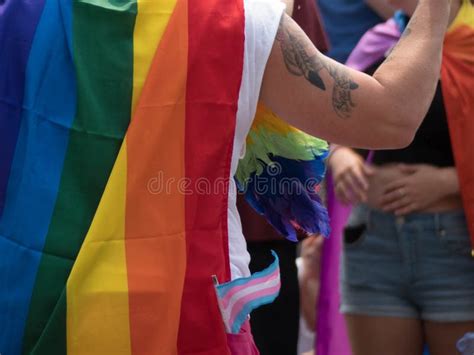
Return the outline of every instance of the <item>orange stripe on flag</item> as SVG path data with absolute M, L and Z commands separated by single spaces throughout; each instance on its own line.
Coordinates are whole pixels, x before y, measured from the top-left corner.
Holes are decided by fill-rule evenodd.
M 177 344 L 181 299 L 184 279 L 186 259 L 184 203 L 184 194 L 179 191 L 184 175 L 185 90 L 186 90 L 188 32 L 187 15 L 187 0 L 179 0 L 158 48 L 127 136 L 128 152 L 127 199 L 126 214 L 126 253 L 128 273 L 132 354 L 155 354 L 172 355 L 177 353 Z

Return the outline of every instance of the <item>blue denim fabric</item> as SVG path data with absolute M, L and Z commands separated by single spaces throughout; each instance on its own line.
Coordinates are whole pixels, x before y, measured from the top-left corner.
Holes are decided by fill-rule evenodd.
M 360 206 L 353 211 L 348 227 L 364 226 L 365 230 L 361 233 L 362 228 L 357 228 L 359 234 L 345 239 L 341 270 L 341 284 L 342 300 L 341 311 L 345 313 L 410 318 L 444 322 L 469 321 L 474 320 L 474 260 L 471 256 L 471 246 L 464 213 L 460 211 L 433 214 L 429 213 L 413 214 L 401 217 Z

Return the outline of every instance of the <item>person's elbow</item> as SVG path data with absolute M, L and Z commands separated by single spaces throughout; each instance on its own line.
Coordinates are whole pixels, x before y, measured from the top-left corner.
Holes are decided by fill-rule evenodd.
M 377 107 L 375 117 L 383 117 L 373 124 L 378 128 L 371 131 L 379 138 L 375 140 L 376 146 L 371 149 L 403 149 L 410 145 L 413 141 L 421 123 L 426 115 L 427 111 L 426 105 L 419 104 L 415 104 L 401 100 L 395 101 L 387 101 Z
M 393 128 L 390 134 L 382 144 L 385 146 L 381 149 L 402 149 L 408 147 L 413 141 L 418 127 L 414 125 L 401 125 Z
M 384 119 L 382 119 L 376 122 L 362 126 L 348 132 L 347 135 L 334 134 L 324 138 L 333 143 L 348 146 L 355 148 L 358 148 L 372 150 L 392 150 L 405 148 L 411 144 L 415 136 L 418 127 L 416 125 L 404 124 L 400 122 L 391 122 Z
M 420 111 L 414 111 L 408 112 L 405 110 L 394 110 L 392 115 L 386 119 L 385 127 L 381 127 L 380 138 L 379 142 L 381 146 L 378 149 L 403 149 L 410 145 L 413 141 L 420 125 L 425 114 Z M 375 146 L 374 149 L 377 149 Z

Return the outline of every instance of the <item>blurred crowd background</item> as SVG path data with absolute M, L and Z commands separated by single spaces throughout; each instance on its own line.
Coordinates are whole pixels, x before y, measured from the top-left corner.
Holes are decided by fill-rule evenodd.
M 275 250 L 281 258 L 282 293 L 274 303 L 254 311 L 251 318 L 252 331 L 262 355 L 312 355 L 348 355 L 352 353 L 346 324 L 340 306 L 348 308 L 345 313 L 351 313 L 350 307 L 357 292 L 352 289 L 355 271 L 346 272 L 341 282 L 339 266 L 342 261 L 344 270 L 358 268 L 352 259 L 363 258 L 364 249 L 346 260 L 341 260 L 342 249 L 359 243 L 367 227 L 367 211 L 370 210 L 383 233 L 395 226 L 405 225 L 404 217 L 423 212 L 447 225 L 436 225 L 440 233 L 449 234 L 451 224 L 461 231 L 459 239 L 453 242 L 465 264 L 456 268 L 463 269 L 474 284 L 474 265 L 459 189 L 442 93 L 439 85 L 431 110 L 411 146 L 399 151 L 367 152 L 332 145 L 328 162 L 329 178 L 326 184 L 326 197 L 332 222 L 332 238 L 324 241 L 321 236 L 302 236 L 299 245 L 284 240 L 259 216 L 241 200 L 239 206 L 244 232 L 252 259 L 251 272 L 259 271 L 271 262 L 270 250 Z M 402 33 L 416 4 L 416 0 L 285 0 L 287 12 L 302 28 L 320 51 L 337 61 L 372 74 L 383 61 Z M 431 354 L 456 354 L 453 343 L 436 345 L 436 329 L 428 329 L 427 333 L 415 338 L 417 323 L 388 323 L 379 323 L 379 333 L 369 325 L 364 332 L 351 332 L 352 345 L 358 354 L 372 354 L 371 349 L 364 350 L 364 345 L 380 338 L 379 347 L 387 346 L 408 334 L 405 340 L 412 344 L 406 348 L 400 347 L 399 354 L 417 354 L 412 348 L 426 349 L 425 343 L 435 344 Z M 465 291 L 463 296 L 452 294 L 453 302 L 466 310 L 466 319 L 461 318 L 464 328 L 441 328 L 437 330 L 443 334 L 450 334 L 457 339 L 472 326 L 473 294 Z M 420 291 L 413 302 L 414 307 L 421 310 L 424 294 Z M 390 339 L 382 336 L 386 326 L 400 333 Z M 425 222 L 413 216 L 413 223 L 418 226 Z M 352 323 L 352 329 L 360 327 L 360 318 Z M 379 266 L 373 263 L 372 268 L 390 267 L 383 263 Z M 344 299 L 340 299 L 341 288 L 346 288 Z M 446 347 L 451 347 L 452 352 L 445 352 Z M 432 238 L 428 235 L 415 238 Z M 396 238 L 402 238 L 402 232 Z M 370 247 L 365 253 L 371 253 Z

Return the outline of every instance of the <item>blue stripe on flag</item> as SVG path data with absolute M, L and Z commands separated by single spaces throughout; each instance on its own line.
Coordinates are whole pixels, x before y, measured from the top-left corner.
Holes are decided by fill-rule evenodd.
M 26 82 L 20 130 L 12 167 L 4 211 L 0 224 L 0 270 L 8 270 L 8 272 L 0 272 L 0 324 L 8 325 L 0 335 L 0 351 L 5 354 L 14 355 L 21 353 L 23 336 L 28 313 L 31 295 L 55 203 L 69 137 L 69 129 L 75 116 L 76 106 L 76 85 L 73 61 L 71 56 L 72 18 L 72 0 L 47 0 L 37 29 L 31 50 L 26 72 Z
M 234 322 L 231 327 L 232 334 L 238 334 L 242 325 L 246 320 L 249 314 L 255 309 L 263 305 L 269 304 L 273 302 L 279 294 L 279 292 L 275 293 L 275 294 L 259 298 L 246 304 L 239 313 L 236 317 Z

